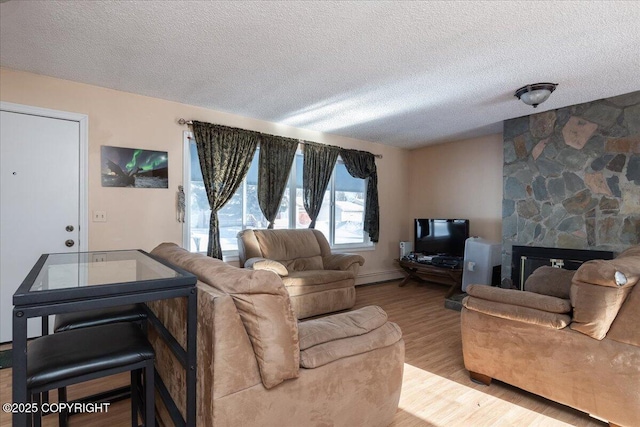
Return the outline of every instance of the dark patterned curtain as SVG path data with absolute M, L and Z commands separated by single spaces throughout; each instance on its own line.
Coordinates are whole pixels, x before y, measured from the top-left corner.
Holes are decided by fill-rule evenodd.
M 289 178 L 289 174 L 294 160 L 298 144 L 298 140 L 276 136 L 262 135 L 260 143 L 258 187 L 257 195 L 260 208 L 265 217 L 269 223 L 268 228 L 272 229 L 274 225 L 274 221 L 278 213 L 283 195 Z
M 356 178 L 367 179 L 366 200 L 364 220 L 364 230 L 369 234 L 371 241 L 378 242 L 379 238 L 379 208 L 377 182 L 377 170 L 375 162 L 375 156 L 371 153 L 362 151 L 342 149 L 340 155 L 349 174 Z
M 307 142 L 305 142 L 304 149 L 303 174 L 303 201 L 304 207 L 311 220 L 310 228 L 315 228 L 316 219 L 320 211 L 325 191 L 327 187 L 336 161 L 340 151 L 338 147 L 331 146 Z
M 229 201 L 243 180 L 251 164 L 260 137 L 258 133 L 245 130 L 206 123 L 193 121 L 193 130 L 206 191 L 211 210 L 209 234 L 208 256 L 222 259 L 222 252 L 219 235 L 219 224 L 217 212 Z

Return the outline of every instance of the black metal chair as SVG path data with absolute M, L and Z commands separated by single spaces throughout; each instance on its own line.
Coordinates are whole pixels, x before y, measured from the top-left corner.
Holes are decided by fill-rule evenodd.
M 128 322 L 96 326 L 62 332 L 37 338 L 29 344 L 27 351 L 27 390 L 32 399 L 40 409 L 41 394 L 57 388 L 59 392 L 59 402 L 66 402 L 66 386 L 128 371 L 131 371 L 131 421 L 133 427 L 138 427 L 138 409 L 142 406 L 142 412 L 146 427 L 153 427 L 155 423 L 154 408 L 154 362 L 155 356 L 153 348 L 140 328 Z M 63 411 L 59 415 L 60 426 L 67 426 L 67 413 Z M 144 403 L 140 405 L 139 397 L 136 391 L 140 388 L 144 389 Z M 37 412 L 34 422 L 35 427 L 41 425 L 41 412 Z M 144 381 L 143 388 L 139 382 L 141 377 Z
M 76 312 L 56 314 L 54 324 L 54 333 L 96 326 L 126 322 L 136 323 L 146 334 L 147 328 L 147 321 L 148 316 L 144 304 L 129 304 L 131 305 L 120 306 Z M 117 388 L 93 395 L 87 396 L 77 401 L 82 402 L 90 402 L 103 401 L 112 403 L 129 398 L 131 395 L 131 388 L 127 386 Z M 44 401 L 48 401 L 48 397 L 46 393 L 43 397 Z

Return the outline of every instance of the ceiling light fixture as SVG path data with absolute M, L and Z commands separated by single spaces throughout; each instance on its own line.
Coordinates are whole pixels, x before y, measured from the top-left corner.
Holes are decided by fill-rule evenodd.
M 553 92 L 559 84 L 549 83 L 537 83 L 524 86 L 516 91 L 514 96 L 515 96 L 527 105 L 532 105 L 535 109 L 540 104 L 547 100 L 552 92 Z

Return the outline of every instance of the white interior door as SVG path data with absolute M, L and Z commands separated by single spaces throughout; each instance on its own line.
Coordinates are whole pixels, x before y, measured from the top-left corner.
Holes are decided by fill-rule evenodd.
M 82 250 L 86 243 L 80 241 L 80 229 L 87 212 L 81 205 L 84 201 L 81 195 L 81 125 L 79 121 L 0 110 L 0 272 L 0 342 L 12 341 L 12 296 L 42 253 L 76 252 Z M 31 318 L 29 326 L 29 337 L 40 333 L 39 321 Z

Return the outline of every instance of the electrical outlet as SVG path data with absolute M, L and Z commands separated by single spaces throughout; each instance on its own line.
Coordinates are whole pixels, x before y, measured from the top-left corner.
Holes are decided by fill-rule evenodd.
M 107 216 L 106 211 L 93 211 L 93 222 L 107 222 Z
M 92 262 L 106 262 L 107 254 L 105 253 L 93 253 L 91 259 Z

